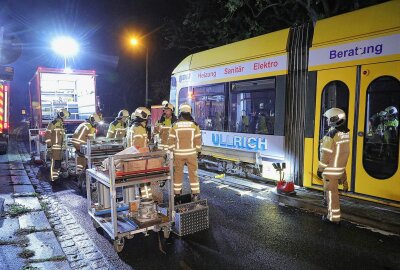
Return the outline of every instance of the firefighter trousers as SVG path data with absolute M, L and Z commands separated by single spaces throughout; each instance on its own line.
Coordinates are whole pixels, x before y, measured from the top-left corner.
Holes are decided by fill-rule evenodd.
M 184 173 L 183 174 L 184 165 L 186 164 L 188 168 L 189 179 L 190 183 L 191 191 L 192 194 L 200 194 L 200 188 L 198 176 L 198 165 L 197 154 L 185 156 L 174 155 L 174 193 L 177 195 L 181 194 L 182 190 Z
M 78 151 L 75 152 L 76 156 L 76 172 L 77 176 L 79 174 L 85 169 L 87 164 L 86 159 L 82 153 Z
M 327 217 L 330 221 L 335 222 L 339 222 L 341 217 L 340 206 L 339 198 L 338 185 L 338 180 L 339 178 L 330 176 L 332 177 L 327 178 L 326 176 L 323 177 L 325 196 L 326 196 L 327 208 Z
M 54 181 L 59 177 L 61 167 L 62 153 L 61 146 L 53 146 L 51 152 L 51 165 L 50 172 L 51 180 Z

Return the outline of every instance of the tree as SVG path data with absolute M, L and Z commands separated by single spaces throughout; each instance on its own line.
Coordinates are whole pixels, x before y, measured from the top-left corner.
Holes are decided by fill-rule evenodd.
M 365 0 L 361 2 L 360 0 L 339 0 L 335 1 L 325 0 L 184 0 L 184 5 L 182 5 L 182 10 L 177 12 L 175 17 L 166 21 L 166 25 L 164 33 L 164 37 L 168 43 L 168 48 L 180 48 L 195 51 L 206 49 L 245 39 L 310 21 L 314 22 L 320 19 L 336 15 L 374 4 L 384 2 L 383 0 Z

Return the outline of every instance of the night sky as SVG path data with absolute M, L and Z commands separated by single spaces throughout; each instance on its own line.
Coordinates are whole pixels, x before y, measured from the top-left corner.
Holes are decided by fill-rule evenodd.
M 144 41 L 149 50 L 150 91 L 153 83 L 162 80 L 167 82 L 173 69 L 189 52 L 179 50 L 165 50 L 165 42 L 162 37 L 163 24 L 181 8 L 178 0 L 169 1 L 161 0 L 87 0 L 83 1 L 73 0 L 0 0 L 0 26 L 4 26 L 7 32 L 17 37 L 22 45 L 22 53 L 18 60 L 10 64 L 15 68 L 15 75 L 12 83 L 11 108 L 11 121 L 20 121 L 22 108 L 28 109 L 28 82 L 33 76 L 38 66 L 57 68 L 63 68 L 63 58 L 54 54 L 50 47 L 51 40 L 55 37 L 61 35 L 68 35 L 78 40 L 80 44 L 80 53 L 73 59 L 69 60 L 68 66 L 74 69 L 94 69 L 97 73 L 97 92 L 103 105 L 103 113 L 107 116 L 115 115 L 121 108 L 127 108 L 131 112 L 138 106 L 144 106 L 145 78 L 145 49 L 126 48 L 127 36 L 133 34 L 145 37 Z M 150 96 L 152 103 L 156 104 L 168 96 L 168 87 L 164 87 L 165 91 L 164 96 Z

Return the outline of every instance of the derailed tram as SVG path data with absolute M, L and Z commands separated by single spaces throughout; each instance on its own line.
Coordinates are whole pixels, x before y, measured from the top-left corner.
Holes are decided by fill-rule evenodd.
M 200 162 L 208 168 L 240 176 L 278 180 L 278 174 L 272 166 L 272 162 L 286 162 L 286 179 L 293 180 L 297 185 L 321 190 L 322 182 L 316 175 L 319 159 L 319 142 L 328 129 L 322 113 L 333 107 L 341 108 L 347 115 L 347 125 L 350 131 L 352 149 L 346 169 L 350 194 L 365 199 L 399 205 L 400 199 L 399 138 L 398 115 L 392 109 L 400 110 L 400 10 L 400 1 L 390 1 L 385 3 L 301 26 L 275 32 L 201 52 L 188 56 L 174 69 L 171 81 L 170 100 L 176 107 L 185 102 L 192 104 L 194 117 L 202 130 L 203 146 Z M 382 127 L 389 117 L 394 124 L 389 135 Z M 387 108 L 391 108 L 392 116 L 388 114 Z

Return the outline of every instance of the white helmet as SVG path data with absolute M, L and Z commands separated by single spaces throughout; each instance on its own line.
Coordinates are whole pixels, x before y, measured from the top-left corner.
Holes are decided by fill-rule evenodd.
M 162 101 L 162 106 L 165 107 L 169 102 L 167 100 L 163 100 L 165 101 Z
M 179 108 L 179 113 L 192 113 L 192 109 L 190 105 L 186 103 L 184 103 L 180 105 Z
M 390 106 L 385 109 L 386 115 L 386 117 L 390 120 L 392 120 L 397 116 L 398 112 L 397 108 L 393 106 Z
M 144 119 L 142 120 L 147 120 L 151 113 L 146 107 L 138 107 L 131 116 L 132 119 L 137 118 Z
M 336 127 L 340 126 L 345 123 L 346 118 L 346 114 L 345 113 L 342 109 L 336 108 L 331 108 L 324 113 L 324 116 L 327 117 L 328 121 L 328 126 L 332 127 Z
M 165 105 L 164 106 L 163 110 L 168 109 L 170 109 L 172 112 L 174 110 L 174 106 L 170 103 L 168 103 Z
M 70 117 L 70 113 L 67 109 L 63 108 L 64 109 L 61 109 L 57 111 L 57 115 L 58 117 L 64 119 L 62 120 L 67 119 Z
M 126 110 L 124 109 L 120 111 L 119 112 L 117 116 L 117 119 L 121 119 L 125 117 L 126 118 L 130 117 L 129 116 L 129 112 Z
M 90 123 L 94 124 L 98 124 L 102 119 L 103 118 L 96 113 L 95 113 L 91 115 L 90 115 L 88 120 L 89 120 Z

